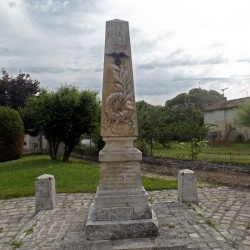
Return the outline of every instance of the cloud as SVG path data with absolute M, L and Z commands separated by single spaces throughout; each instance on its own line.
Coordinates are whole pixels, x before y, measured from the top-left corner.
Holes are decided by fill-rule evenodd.
M 13 1 L 8 3 L 10 8 L 13 8 L 17 6 L 17 3 Z
M 179 49 L 166 56 L 160 57 L 156 57 L 150 61 L 146 62 L 148 63 L 143 63 L 137 66 L 137 69 L 144 69 L 151 70 L 157 68 L 177 67 L 180 66 L 188 66 L 207 65 L 222 64 L 227 62 L 227 61 L 223 55 L 208 56 L 200 57 L 189 54 L 184 54 L 182 50 Z
M 250 56 L 249 58 L 245 57 L 247 58 L 242 58 L 236 61 L 239 62 L 245 62 L 250 63 Z
M 33 1 L 28 1 L 29 3 L 29 7 L 32 8 L 33 11 L 36 11 L 44 13 L 49 12 L 57 12 L 61 11 L 69 5 L 69 3 L 67 0 L 65 1 L 46 0 L 44 1 L 35 1 L 31 0 Z
M 193 0 L 187 3 L 181 0 L 171 1 L 160 1 L 156 4 L 149 1 L 144 2 L 131 0 L 124 1 L 120 0 L 87 1 L 77 0 L 68 1 L 64 0 L 12 0 L 10 1 L 2 1 L 0 12 L 0 27 L 1 31 L 0 44 L 0 67 L 15 75 L 21 70 L 39 80 L 43 86 L 52 89 L 65 82 L 78 84 L 82 88 L 90 88 L 101 92 L 105 33 L 105 21 L 117 18 L 129 21 L 136 94 L 137 100 L 144 99 L 156 104 L 163 103 L 168 99 L 199 86 L 199 81 L 202 88 L 219 90 L 230 85 L 225 93 L 231 98 L 243 95 L 249 87 L 250 81 L 249 53 L 250 49 L 250 36 L 248 31 L 250 19 L 248 12 L 250 5 L 249 1 L 242 0 L 241 4 L 222 0 L 219 5 L 213 0 L 203 3 Z
M 244 78 L 249 79 L 250 79 L 250 74 L 248 75 L 233 75 L 230 77 L 237 78 L 243 78 L 244 80 Z

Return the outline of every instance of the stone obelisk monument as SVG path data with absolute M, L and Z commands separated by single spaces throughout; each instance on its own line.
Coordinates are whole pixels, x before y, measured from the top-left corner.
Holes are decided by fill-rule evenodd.
M 138 130 L 136 110 L 130 40 L 128 22 L 120 20 L 111 20 L 106 23 L 106 32 L 104 62 L 102 105 L 101 134 L 106 146 L 99 152 L 99 161 L 101 162 L 100 179 L 94 202 L 91 206 L 88 217 L 87 226 L 87 239 L 93 240 L 104 239 L 114 239 L 148 237 L 157 236 L 158 230 L 158 221 L 148 201 L 148 195 L 142 185 L 140 169 L 140 162 L 142 158 L 141 152 L 133 146 L 133 142 L 138 134 Z

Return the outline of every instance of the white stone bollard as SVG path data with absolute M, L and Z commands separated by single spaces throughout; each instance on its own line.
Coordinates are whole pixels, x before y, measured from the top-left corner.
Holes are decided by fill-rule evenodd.
M 53 209 L 56 205 L 56 196 L 55 183 L 55 179 L 53 175 L 44 174 L 44 175 L 39 176 L 36 180 L 36 185 L 35 205 L 35 211 L 36 213 L 40 211 L 41 210 L 48 210 Z
M 197 187 L 197 177 L 194 171 L 187 169 L 182 169 L 184 170 L 180 170 L 178 174 L 178 199 L 180 202 L 193 203 L 197 205 L 199 205 Z

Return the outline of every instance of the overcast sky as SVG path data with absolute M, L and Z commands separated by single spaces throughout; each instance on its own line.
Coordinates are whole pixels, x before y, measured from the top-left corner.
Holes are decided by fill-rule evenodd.
M 102 78 L 106 20 L 119 19 L 129 21 L 136 96 L 137 101 L 144 100 L 150 103 L 163 105 L 165 101 L 191 89 L 200 87 L 208 90 L 212 89 L 222 93 L 221 89 L 226 88 L 225 95 L 228 99 L 236 99 L 250 95 L 250 0 L 244 0 L 119 0 L 15 0 L 0 0 L 0 67 L 5 69 L 12 75 L 17 75 L 19 70 L 30 75 L 41 82 L 41 86 L 50 89 L 54 89 L 64 83 L 75 84 L 82 89 L 88 88 L 102 93 Z

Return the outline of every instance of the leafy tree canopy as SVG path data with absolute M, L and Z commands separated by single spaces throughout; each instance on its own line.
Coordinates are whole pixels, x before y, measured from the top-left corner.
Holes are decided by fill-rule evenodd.
M 195 89 L 191 89 L 188 93 L 182 93 L 173 98 L 173 99 L 166 101 L 165 106 L 171 109 L 187 107 L 190 106 L 190 107 L 194 107 L 197 109 L 204 109 L 205 107 L 221 100 L 224 98 L 223 95 L 218 92 L 214 90 L 208 90 L 197 88 L 193 88 Z
M 175 132 L 171 134 L 179 138 L 183 138 L 184 135 L 185 140 L 189 140 L 191 135 L 198 138 L 202 134 L 204 133 L 204 126 L 203 128 L 204 121 L 203 116 L 203 112 L 202 112 L 205 107 L 223 99 L 223 95 L 214 90 L 210 90 L 208 91 L 204 89 L 196 88 L 191 90 L 187 93 L 183 93 L 178 95 L 170 100 L 166 101 L 165 106 L 165 112 L 169 114 L 169 118 L 167 123 L 175 125 L 173 127 Z
M 247 101 L 238 108 L 236 110 L 235 122 L 240 125 L 242 126 L 249 127 L 250 127 L 250 100 Z
M 76 86 L 63 85 L 55 91 L 51 92 L 44 90 L 39 96 L 28 99 L 26 107 L 23 111 L 23 115 L 36 122 L 37 126 L 42 130 L 46 138 L 49 142 L 50 148 L 50 155 L 52 159 L 56 159 L 58 147 L 60 142 L 64 142 L 65 146 L 63 161 L 67 161 L 71 153 L 79 141 L 82 134 L 91 134 L 97 125 L 100 111 L 100 105 L 97 97 L 97 93 L 87 90 L 80 92 Z
M 158 141 L 161 134 L 162 126 L 163 128 L 165 124 L 164 122 L 166 118 L 167 114 L 162 112 L 164 112 L 163 107 L 159 105 L 155 106 L 148 103 L 144 101 L 140 101 L 136 103 L 137 107 L 138 126 L 139 134 L 139 140 L 144 140 L 149 143 L 150 143 L 150 148 L 151 154 L 152 156 L 153 143 L 154 141 Z
M 18 75 L 15 77 L 9 75 L 6 70 L 2 69 L 2 78 L 0 78 L 0 105 L 4 106 L 8 106 L 16 110 L 18 110 L 22 107 L 24 107 L 26 101 L 29 97 L 34 95 L 38 93 L 40 90 L 39 84 L 41 84 L 36 80 L 32 79 L 29 74 L 25 74 L 20 71 Z
M 196 88 L 191 90 L 187 93 L 182 93 L 170 100 L 166 100 L 165 106 L 154 106 L 143 101 L 139 101 L 137 104 L 137 109 L 139 132 L 139 138 L 143 138 L 149 142 L 151 141 L 151 151 L 152 149 L 152 141 L 157 141 L 161 143 L 165 146 L 169 146 L 169 142 L 172 140 L 185 141 L 190 141 L 192 137 L 198 139 L 207 132 L 204 126 L 203 113 L 202 111 L 205 106 L 210 105 L 224 98 L 221 94 L 214 90 L 207 90 Z

